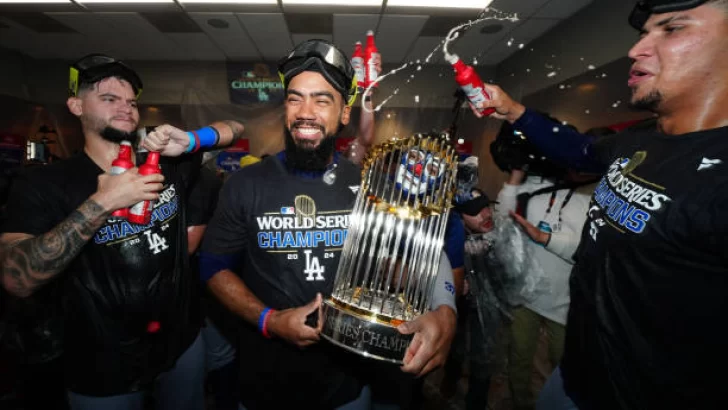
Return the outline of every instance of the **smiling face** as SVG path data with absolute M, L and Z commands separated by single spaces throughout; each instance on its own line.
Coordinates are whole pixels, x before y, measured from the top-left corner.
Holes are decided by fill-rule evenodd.
M 341 94 L 328 83 L 320 73 L 312 71 L 305 71 L 292 78 L 288 86 L 285 104 L 286 112 L 286 126 L 297 147 L 308 149 L 316 149 L 325 138 L 333 138 L 339 130 L 340 125 L 346 125 L 349 121 L 350 108 L 344 104 Z
M 658 113 L 673 112 L 690 105 L 706 104 L 716 92 L 724 92 L 726 88 L 726 73 L 728 73 L 728 14 L 719 7 L 706 4 L 689 10 L 651 15 L 644 26 L 641 38 L 629 53 L 629 57 L 634 60 L 628 83 L 632 91 L 631 103 L 638 108 L 649 109 Z
M 349 122 L 350 108 L 344 104 L 341 94 L 332 87 L 320 73 L 312 71 L 304 71 L 291 79 L 288 85 L 285 106 L 286 113 L 285 128 L 286 164 L 290 168 L 308 171 L 321 171 L 326 169 L 333 160 L 333 156 L 335 149 L 335 138 L 341 128 Z

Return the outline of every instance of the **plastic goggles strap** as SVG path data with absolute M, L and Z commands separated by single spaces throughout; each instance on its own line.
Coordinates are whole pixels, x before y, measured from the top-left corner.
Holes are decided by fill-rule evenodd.
M 69 91 L 70 95 L 75 97 L 78 96 L 78 92 L 80 83 L 80 73 L 78 68 L 72 66 L 69 71 Z M 139 98 L 144 88 L 139 87 L 135 96 L 135 98 Z
M 346 102 L 347 106 L 352 106 L 356 100 L 358 93 L 357 83 L 357 79 L 355 75 L 352 78 L 352 82 L 347 90 L 342 87 L 336 91 L 342 91 L 346 92 L 349 96 Z M 316 58 L 314 63 L 319 65 L 321 69 L 322 74 L 330 83 L 335 84 L 336 82 L 328 73 L 326 69 L 323 65 L 324 64 L 323 60 Z M 286 81 L 286 77 L 291 75 L 293 73 L 298 74 L 295 69 L 289 71 L 285 73 L 279 70 L 278 74 L 281 81 L 285 89 Z M 338 70 L 339 69 L 332 65 L 331 67 Z M 285 64 L 283 64 L 281 68 L 285 68 Z M 306 64 L 304 62 L 301 66 Z M 300 70 L 304 71 L 305 69 Z
M 80 62 L 75 63 L 79 70 L 85 71 L 96 67 L 116 63 L 121 64 L 121 62 L 113 58 L 106 56 L 95 56 L 89 58 L 91 64 L 82 64 L 84 60 L 78 61 Z
M 71 96 L 77 96 L 79 84 L 79 71 L 75 67 L 71 67 L 70 69 L 69 76 L 69 92 Z
M 347 103 L 348 106 L 352 106 L 355 102 L 358 94 L 358 87 L 357 78 L 355 74 L 352 78 L 352 83 L 350 86 L 348 94 L 350 95 Z

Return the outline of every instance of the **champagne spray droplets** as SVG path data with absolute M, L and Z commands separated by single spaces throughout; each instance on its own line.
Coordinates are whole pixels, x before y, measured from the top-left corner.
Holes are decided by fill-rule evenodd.
M 422 65 L 429 64 L 436 52 L 442 47 L 446 57 L 449 55 L 447 48 L 452 41 L 459 37 L 461 29 L 463 32 L 472 26 L 487 20 L 507 21 L 514 22 L 518 21 L 518 15 L 502 12 L 492 8 L 486 8 L 479 14 L 477 18 L 457 26 L 450 30 L 447 37 L 431 51 L 424 61 L 418 60 L 408 62 L 382 75 L 379 75 L 376 80 L 369 84 L 363 94 L 368 95 L 373 87 L 380 83 L 385 79 L 409 67 L 416 66 L 416 71 L 421 71 Z M 397 88 L 394 93 L 385 98 L 382 102 L 372 109 L 366 106 L 362 98 L 362 109 L 367 112 L 378 111 L 395 95 L 399 88 Z M 405 81 L 408 85 L 414 77 L 413 73 Z M 441 72 L 438 77 L 444 77 Z M 477 55 L 476 59 L 481 55 Z

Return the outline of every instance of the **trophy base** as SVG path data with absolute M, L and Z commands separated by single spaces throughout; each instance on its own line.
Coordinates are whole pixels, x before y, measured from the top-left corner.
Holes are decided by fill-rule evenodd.
M 365 357 L 402 365 L 405 353 L 414 335 L 403 335 L 397 330 L 395 325 L 379 322 L 374 316 L 368 317 L 347 308 L 347 304 L 328 298 L 323 304 L 323 325 L 321 335 L 327 340 L 336 345 Z

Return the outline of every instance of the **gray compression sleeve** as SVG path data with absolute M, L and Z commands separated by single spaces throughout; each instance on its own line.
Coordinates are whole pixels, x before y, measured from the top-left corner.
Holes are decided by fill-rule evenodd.
M 455 300 L 455 288 L 451 265 L 446 253 L 443 251 L 441 254 L 440 263 L 430 306 L 431 310 L 435 310 L 440 306 L 445 305 L 451 307 L 457 314 L 457 310 Z

